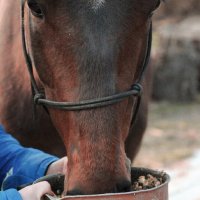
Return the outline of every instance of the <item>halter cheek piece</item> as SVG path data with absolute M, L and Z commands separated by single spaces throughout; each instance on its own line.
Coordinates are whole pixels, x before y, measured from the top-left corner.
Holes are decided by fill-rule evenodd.
M 149 32 L 147 36 L 147 45 L 141 70 L 139 74 L 139 76 L 138 80 L 134 83 L 130 89 L 131 90 L 126 91 L 116 94 L 105 97 L 98 98 L 94 99 L 86 100 L 78 102 L 58 102 L 46 99 L 45 94 L 40 92 L 36 83 L 33 73 L 33 68 L 32 61 L 28 53 L 27 47 L 26 44 L 25 27 L 24 22 L 24 12 L 25 0 L 21 0 L 21 28 L 22 40 L 23 50 L 26 62 L 30 77 L 33 94 L 34 103 L 37 105 L 42 105 L 45 109 L 48 107 L 52 107 L 50 108 L 65 110 L 70 111 L 74 111 L 90 109 L 107 106 L 110 105 L 120 102 L 126 98 L 131 97 L 129 96 L 134 96 L 136 97 L 136 101 L 135 108 L 132 121 L 134 122 L 136 118 L 139 108 L 141 100 L 142 91 L 142 87 L 140 83 L 144 74 L 144 72 L 147 67 L 149 61 L 151 49 L 152 37 L 152 22 L 150 25 Z

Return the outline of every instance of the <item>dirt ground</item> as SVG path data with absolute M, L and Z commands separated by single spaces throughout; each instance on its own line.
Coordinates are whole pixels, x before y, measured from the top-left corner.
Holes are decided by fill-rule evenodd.
M 193 155 L 196 150 L 200 149 L 200 99 L 194 103 L 186 104 L 172 104 L 164 102 L 160 103 L 151 103 L 149 111 L 149 122 L 145 137 L 142 144 L 141 149 L 134 164 L 132 165 L 159 169 L 169 167 L 175 163 L 188 158 Z

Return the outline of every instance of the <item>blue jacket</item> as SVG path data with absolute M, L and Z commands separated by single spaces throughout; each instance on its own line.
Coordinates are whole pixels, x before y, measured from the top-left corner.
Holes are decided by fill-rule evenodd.
M 10 135 L 5 132 L 2 126 L 0 126 L 0 183 L 1 189 L 6 191 L 0 191 L 0 200 L 22 200 L 21 195 L 17 192 L 16 187 L 25 184 L 33 182 L 36 179 L 40 177 L 45 175 L 47 169 L 50 164 L 59 159 L 55 157 L 38 150 L 30 148 L 25 148 L 21 146 L 17 140 L 16 140 Z

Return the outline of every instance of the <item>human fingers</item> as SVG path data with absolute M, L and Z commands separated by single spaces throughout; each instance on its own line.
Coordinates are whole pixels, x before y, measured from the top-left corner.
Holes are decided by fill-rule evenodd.
M 46 175 L 55 174 L 62 173 L 60 174 L 65 174 L 67 170 L 67 168 L 68 158 L 66 157 L 64 157 L 60 159 L 59 160 L 52 163 L 48 168 Z
M 52 192 L 50 184 L 46 181 L 42 181 L 42 182 L 37 183 L 33 185 L 35 187 L 34 190 L 37 191 L 38 194 L 40 198 L 45 194 L 55 195 L 54 194 L 53 192 Z
M 20 194 L 23 200 L 40 200 L 44 194 L 47 194 L 54 195 L 54 194 L 51 189 L 51 187 L 49 183 L 45 181 L 41 182 L 40 182 L 26 187 L 19 191 Z

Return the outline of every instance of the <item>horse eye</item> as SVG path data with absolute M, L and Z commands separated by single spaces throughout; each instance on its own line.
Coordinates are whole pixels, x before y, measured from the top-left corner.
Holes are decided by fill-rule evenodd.
M 39 18 L 43 18 L 44 14 L 43 14 L 42 10 L 38 4 L 35 0 L 28 0 L 28 5 L 31 11 L 34 16 Z

